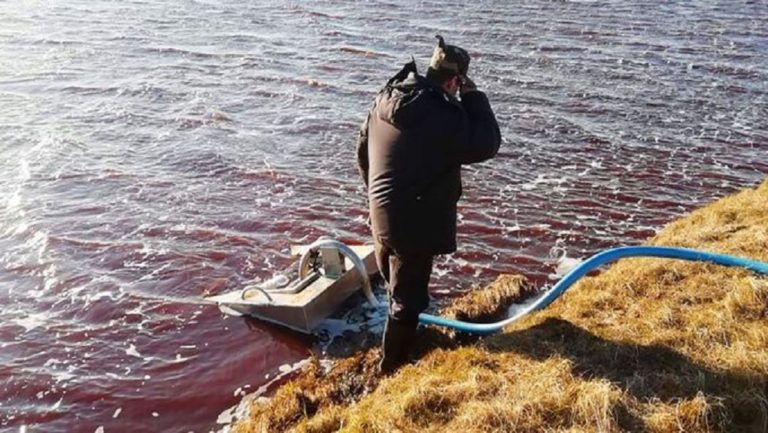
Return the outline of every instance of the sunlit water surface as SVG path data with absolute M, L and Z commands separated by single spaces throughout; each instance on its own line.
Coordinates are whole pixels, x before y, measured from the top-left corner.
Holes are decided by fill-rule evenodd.
M 768 6 L 763 1 L 632 1 L 325 2 L 73 1 L 63 2 L 0 2 L 0 357 L 0 431 L 208 431 L 215 428 L 218 414 L 306 357 L 317 340 L 241 319 L 225 317 L 215 308 L 194 303 L 204 294 L 237 288 L 252 279 L 265 279 L 291 262 L 287 247 L 328 234 L 351 242 L 368 240 L 364 193 L 353 162 L 356 131 L 376 89 L 413 55 L 424 69 L 437 33 L 472 52 L 472 76 L 489 95 L 505 139 L 497 159 L 464 169 L 465 195 L 460 208 L 460 252 L 437 260 L 432 292 L 444 297 L 508 272 L 521 273 L 544 285 L 562 260 L 584 257 L 606 247 L 641 243 L 666 223 L 696 207 L 759 182 L 767 174 Z

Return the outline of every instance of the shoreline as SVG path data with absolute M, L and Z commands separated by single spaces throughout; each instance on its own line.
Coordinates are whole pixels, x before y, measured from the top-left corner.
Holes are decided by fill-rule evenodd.
M 592 431 L 732 431 L 764 431 L 768 423 L 768 279 L 741 269 L 727 269 L 714 265 L 645 258 L 620 260 L 598 275 L 586 278 L 547 309 L 532 314 L 495 336 L 469 342 L 440 329 L 426 328 L 423 335 L 430 343 L 419 349 L 419 361 L 384 379 L 375 375 L 376 348 L 340 361 L 328 371 L 312 359 L 300 374 L 275 390 L 271 397 L 238 406 L 251 408 L 230 426 L 233 432 L 290 431 L 314 432 L 353 431 L 539 431 L 543 429 L 572 429 Z M 648 244 L 694 248 L 768 261 L 768 179 L 761 184 L 704 206 L 666 225 Z M 445 310 L 460 312 L 469 305 L 498 309 L 499 296 L 484 296 L 496 283 Z M 528 293 L 522 278 L 517 277 L 512 295 L 502 302 L 509 302 Z

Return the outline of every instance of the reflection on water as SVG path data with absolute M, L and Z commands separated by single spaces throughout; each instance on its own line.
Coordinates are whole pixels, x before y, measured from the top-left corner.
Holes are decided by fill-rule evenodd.
M 766 175 L 768 63 L 764 32 L 768 24 L 768 7 L 762 2 L 503 2 L 483 1 L 447 9 L 439 2 L 303 2 L 299 5 L 276 2 L 135 2 L 72 1 L 62 4 L 27 2 L 0 5 L 0 247 L 0 429 L 55 431 L 209 431 L 220 412 L 306 356 L 314 341 L 267 325 L 251 326 L 192 301 L 203 294 L 236 288 L 253 279 L 263 279 L 290 263 L 287 247 L 326 235 L 359 242 L 367 239 L 364 193 L 353 162 L 356 129 L 376 89 L 413 54 L 424 68 L 437 32 L 470 50 L 474 80 L 487 91 L 503 128 L 504 146 L 496 160 L 464 169 L 466 193 L 460 208 L 460 253 L 438 259 L 433 279 L 435 296 L 446 296 L 505 272 L 523 273 L 544 285 L 560 265 L 610 246 L 639 243 L 671 219 L 699 205 L 760 181 Z

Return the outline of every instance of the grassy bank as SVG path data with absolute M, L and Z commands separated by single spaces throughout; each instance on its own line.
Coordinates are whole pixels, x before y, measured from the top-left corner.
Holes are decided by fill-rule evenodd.
M 327 373 L 315 362 L 299 378 L 279 389 L 271 400 L 255 403 L 250 417 L 234 426 L 237 432 L 538 432 L 549 431 L 574 432 L 767 432 L 768 428 L 768 279 L 741 269 L 662 259 L 625 259 L 595 277 L 586 278 L 547 309 L 510 326 L 503 333 L 474 342 L 460 342 L 452 335 L 434 330 L 427 331 L 420 361 L 385 379 L 374 374 L 375 352 L 367 352 L 343 361 Z M 768 180 L 758 188 L 727 197 L 666 226 L 649 244 L 687 247 L 742 256 L 768 262 Z M 480 296 L 466 305 L 498 302 L 524 292 L 525 284 L 520 277 L 503 277 L 488 290 L 505 293 Z

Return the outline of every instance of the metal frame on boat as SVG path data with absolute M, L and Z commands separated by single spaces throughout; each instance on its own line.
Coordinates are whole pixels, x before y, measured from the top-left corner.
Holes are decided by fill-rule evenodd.
M 254 284 L 233 292 L 207 297 L 206 300 L 217 303 L 222 311 L 236 315 L 247 315 L 284 326 L 305 333 L 310 333 L 318 323 L 336 311 L 343 302 L 358 290 L 362 288 L 369 302 L 376 305 L 376 299 L 372 292 L 370 277 L 378 272 L 372 245 L 363 245 L 351 246 L 332 239 L 321 239 L 311 245 L 292 247 L 291 254 L 301 257 L 298 263 L 297 279 L 286 278 L 282 285 Z

